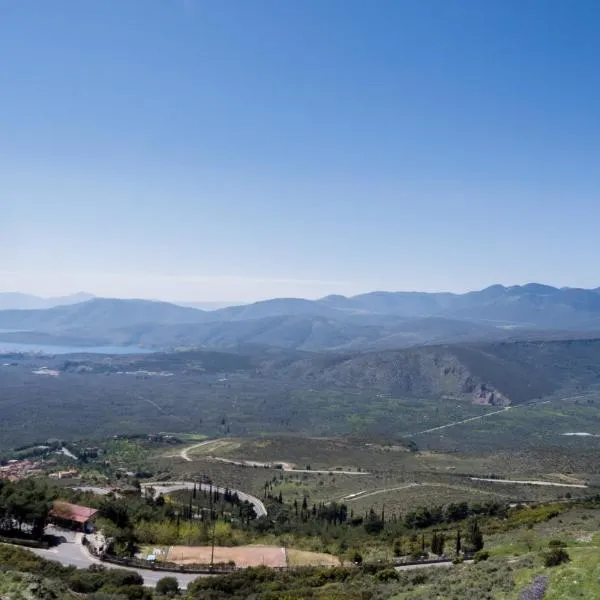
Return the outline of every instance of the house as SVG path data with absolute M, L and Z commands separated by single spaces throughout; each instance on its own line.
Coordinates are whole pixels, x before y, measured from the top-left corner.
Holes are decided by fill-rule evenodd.
M 72 470 L 61 471 L 49 474 L 51 478 L 60 479 L 76 478 L 79 474 L 78 470 L 74 469 L 70 469 Z
M 93 531 L 93 520 L 99 510 L 62 501 L 54 501 L 53 506 L 49 514 L 51 521 L 56 525 L 64 528 L 87 532 Z

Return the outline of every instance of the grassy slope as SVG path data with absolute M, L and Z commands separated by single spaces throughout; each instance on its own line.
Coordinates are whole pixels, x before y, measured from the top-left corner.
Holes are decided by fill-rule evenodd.
M 523 589 L 538 575 L 547 576 L 549 584 L 544 600 L 568 600 L 577 598 L 594 600 L 600 596 L 600 536 L 597 532 L 599 527 L 600 511 L 594 509 L 574 508 L 562 512 L 559 516 L 539 523 L 530 528 L 524 522 L 521 526 L 485 537 L 486 548 L 491 554 L 490 560 L 479 564 L 458 566 L 432 573 L 428 573 L 423 584 L 402 590 L 392 596 L 392 600 L 429 600 L 433 598 L 448 600 L 518 600 Z M 543 566 L 542 555 L 551 539 L 560 539 L 566 543 L 571 560 L 568 564 L 547 568 Z

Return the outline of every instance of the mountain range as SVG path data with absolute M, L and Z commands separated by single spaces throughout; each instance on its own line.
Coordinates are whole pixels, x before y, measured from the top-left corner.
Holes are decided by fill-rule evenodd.
M 0 292 L 0 310 L 21 309 L 44 309 L 75 304 L 87 301 L 93 299 L 93 295 L 83 292 L 61 297 L 53 297 L 45 298 L 33 295 L 16 292 Z
M 600 289 L 560 288 L 534 283 L 524 285 L 507 287 L 498 285 L 465 294 L 412 292 L 374 292 L 348 297 L 335 295 L 316 300 L 293 298 L 279 298 L 209 311 L 159 301 L 94 298 L 78 295 L 54 300 L 60 303 L 52 308 L 41 307 L 25 310 L 0 310 L 0 341 L 81 345 L 142 345 L 155 348 L 194 347 L 227 349 L 250 344 L 302 350 L 325 350 L 401 348 L 425 344 L 471 341 L 566 337 L 569 331 L 580 335 L 600 331 Z M 10 302 L 6 294 L 0 294 L 0 308 Z M 37 299 L 43 303 L 52 300 Z

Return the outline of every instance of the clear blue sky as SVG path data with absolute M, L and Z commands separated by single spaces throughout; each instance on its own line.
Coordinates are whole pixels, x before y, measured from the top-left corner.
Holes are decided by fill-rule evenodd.
M 600 3 L 596 0 L 212 0 L 0 0 L 0 289 L 52 295 L 84 290 L 103 295 L 153 297 L 177 300 L 248 300 L 271 296 L 315 296 L 380 289 L 467 290 L 498 282 L 509 284 L 533 281 L 576 286 L 600 286 L 597 262 L 600 251 Z

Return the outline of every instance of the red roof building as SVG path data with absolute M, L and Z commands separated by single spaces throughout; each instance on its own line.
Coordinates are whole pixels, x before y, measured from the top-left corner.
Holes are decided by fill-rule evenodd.
M 99 510 L 62 501 L 54 501 L 53 506 L 49 514 L 52 519 L 60 524 L 72 527 L 81 528 L 85 528 L 98 512 Z

